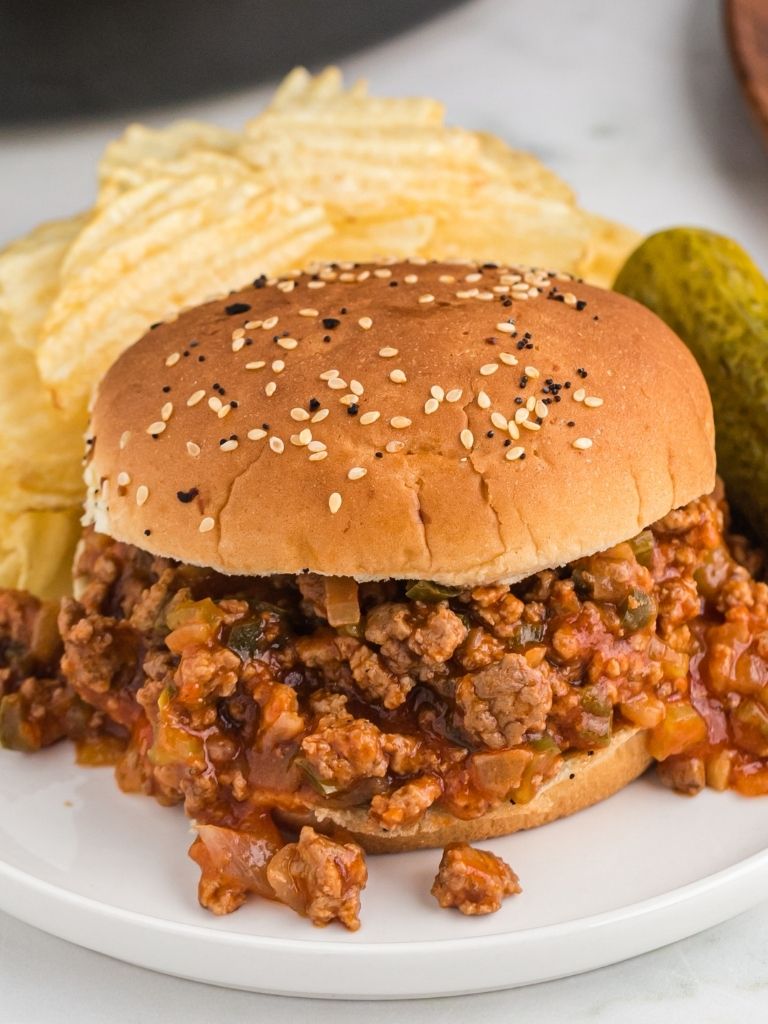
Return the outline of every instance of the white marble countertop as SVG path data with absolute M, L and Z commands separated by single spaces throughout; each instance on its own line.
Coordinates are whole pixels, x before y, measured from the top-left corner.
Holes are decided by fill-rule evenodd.
M 698 223 L 734 236 L 768 269 L 768 155 L 742 103 L 728 62 L 717 0 L 555 0 L 534 6 L 519 0 L 471 0 L 463 8 L 391 42 L 342 62 L 347 76 L 365 76 L 380 94 L 430 94 L 444 99 L 452 122 L 498 133 L 514 145 L 534 151 L 572 184 L 586 207 L 647 230 L 678 223 Z M 506 993 L 404 1004 L 297 1003 L 293 1000 L 219 990 L 146 972 L 74 947 L 0 915 L 0 1024 L 53 1024 L 74 1018 L 78 1023 L 207 1024 L 214 1019 L 287 1021 L 308 1012 L 316 1022 L 376 1021 L 430 1022 L 449 1014 L 457 1020 L 599 1022 L 661 1024 L 718 1022 L 749 1017 L 763 1020 L 768 1009 L 768 905 L 675 946 L 591 974 Z M 120 130 L 123 119 L 0 131 L 0 243 L 25 231 L 41 220 L 70 213 L 88 204 L 93 195 L 95 162 L 104 144 Z M 177 115 L 203 117 L 236 127 L 261 105 L 269 90 L 252 91 L 142 118 L 160 124 Z M 537 113 L 527 100 L 535 92 Z

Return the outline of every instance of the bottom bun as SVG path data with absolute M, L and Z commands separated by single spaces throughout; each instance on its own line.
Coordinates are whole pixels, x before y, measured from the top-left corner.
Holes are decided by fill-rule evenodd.
M 647 749 L 646 731 L 630 726 L 616 731 L 609 745 L 591 752 L 581 752 L 566 756 L 559 772 L 526 804 L 503 804 L 474 819 L 464 820 L 438 809 L 430 809 L 422 819 L 413 825 L 384 830 L 371 819 L 366 808 L 318 809 L 306 815 L 280 815 L 283 822 L 293 826 L 312 824 L 321 831 L 344 834 L 358 842 L 368 853 L 396 853 L 422 848 L 436 848 L 455 842 L 475 842 L 539 826 L 574 813 L 610 797 L 643 773 L 652 761 Z

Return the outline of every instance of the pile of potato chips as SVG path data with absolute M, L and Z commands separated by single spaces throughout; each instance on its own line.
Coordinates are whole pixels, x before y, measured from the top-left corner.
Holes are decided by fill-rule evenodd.
M 65 590 L 80 516 L 82 440 L 89 398 L 98 379 L 120 352 L 159 320 L 243 285 L 261 273 L 274 274 L 322 260 L 366 260 L 387 256 L 458 257 L 555 267 L 606 285 L 637 240 L 635 233 L 580 210 L 567 186 L 529 154 L 511 150 L 495 137 L 445 126 L 442 105 L 430 99 L 379 99 L 370 97 L 363 82 L 345 90 L 338 70 L 330 69 L 315 77 L 298 68 L 281 84 L 269 108 L 238 134 L 190 120 L 157 132 L 135 124 L 107 148 L 100 165 L 98 199 L 87 214 L 38 228 L 0 253 L 0 346 L 4 355 L 0 389 L 0 586 L 19 586 L 52 596 Z

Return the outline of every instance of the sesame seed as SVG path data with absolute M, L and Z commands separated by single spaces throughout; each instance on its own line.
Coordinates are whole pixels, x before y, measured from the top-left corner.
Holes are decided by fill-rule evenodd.
M 316 317 L 320 314 L 317 309 L 307 307 L 299 310 L 299 315 L 303 317 Z
M 476 299 L 483 301 L 491 301 L 495 298 L 493 292 L 486 290 L 482 290 L 477 292 Z
M 540 372 L 536 367 L 530 366 L 525 366 L 525 372 L 528 377 L 532 379 L 538 379 L 540 376 Z
M 529 412 L 527 408 L 520 408 L 515 412 L 514 421 L 519 424 L 527 420 L 529 416 Z
M 254 330 L 259 328 L 263 325 L 261 320 L 252 320 L 246 322 L 244 326 L 246 330 Z
M 147 486 L 142 484 L 137 488 L 135 498 L 137 506 L 143 506 L 149 498 L 149 490 Z
M 304 421 L 310 419 L 310 415 L 305 409 L 298 407 L 294 407 L 290 412 L 290 417 L 296 421 Z
M 336 514 L 339 510 L 342 504 L 342 498 L 341 494 L 337 492 L 333 492 L 329 497 L 328 504 L 331 514 Z
M 312 452 L 308 457 L 308 461 L 314 461 L 312 462 L 321 461 L 328 457 L 328 452 L 325 450 L 320 450 L 316 452 Z
M 255 370 L 263 368 L 266 366 L 266 362 L 262 360 L 258 361 L 255 361 L 245 364 L 245 370 Z
M 364 388 L 362 384 L 356 379 L 352 379 L 349 384 L 350 390 L 355 396 L 359 397 L 364 394 Z
M 124 450 L 129 440 L 131 435 L 131 431 L 124 431 L 121 435 L 119 442 L 119 446 L 120 450 Z
M 418 282 L 418 276 L 415 274 L 408 274 L 403 279 L 406 284 L 414 284 Z
M 533 412 L 535 408 L 536 404 L 536 400 L 535 396 L 531 395 L 526 401 L 525 405 L 529 412 Z
M 277 289 L 285 293 L 290 293 L 294 289 L 295 285 L 295 281 L 282 281 L 277 284 Z
M 298 436 L 301 444 L 304 445 L 308 445 L 312 440 L 312 433 L 309 428 L 305 428 L 300 431 Z
M 365 330 L 369 330 L 373 326 L 373 322 L 372 318 L 368 316 L 364 316 L 358 320 L 358 324 L 361 328 Z
M 309 281 L 306 286 L 310 289 L 320 289 L 325 287 L 325 281 L 321 280 L 315 281 Z
M 429 415 L 435 412 L 439 409 L 439 403 L 436 398 L 431 398 L 426 401 L 424 408 L 424 412 Z
M 586 396 L 586 392 L 584 388 L 578 388 L 573 393 L 573 399 L 577 402 L 583 402 Z
M 227 452 L 235 450 L 238 446 L 238 441 L 233 439 L 229 439 L 219 446 L 222 452 Z
M 277 388 L 276 382 L 272 381 L 268 382 L 264 389 L 266 397 L 271 397 L 276 392 Z
M 535 411 L 538 417 L 542 419 L 546 418 L 548 414 L 548 406 L 540 399 L 535 402 Z
M 278 346 L 288 351 L 296 349 L 298 345 L 298 341 L 295 338 L 289 337 L 278 338 Z
M 405 429 L 411 426 L 412 422 L 410 419 L 404 416 L 396 416 L 391 418 L 389 422 L 392 427 L 396 429 Z
M 338 280 L 344 283 L 349 283 L 355 280 L 355 275 L 348 271 L 340 274 Z
M 421 295 L 418 300 L 420 304 L 428 304 L 433 302 L 435 297 L 431 293 L 426 293 Z
M 228 403 L 224 405 L 218 410 L 217 415 L 218 418 L 223 418 L 228 415 L 232 408 L 232 404 Z
M 445 400 L 450 403 L 455 403 L 459 401 L 462 397 L 463 393 L 463 389 L 459 388 L 454 388 L 445 393 Z
M 489 376 L 495 373 L 499 369 L 499 364 L 495 362 L 491 363 L 488 363 L 481 366 L 479 371 L 481 375 L 485 376 Z
M 589 396 L 584 399 L 584 405 L 591 408 L 595 408 L 599 407 L 603 405 L 603 399 L 595 396 Z
M 354 467 L 349 470 L 347 474 L 347 478 L 352 481 L 360 479 L 367 475 L 367 469 L 360 467 Z
M 266 319 L 262 322 L 262 329 L 266 330 L 270 330 L 278 324 L 279 320 L 279 316 L 273 316 Z
M 505 455 L 505 459 L 509 461 L 514 461 L 520 459 L 524 453 L 525 449 L 521 446 L 516 446 L 508 449 Z
M 335 377 L 327 381 L 328 387 L 333 390 L 342 390 L 347 389 L 348 385 L 346 381 L 339 377 Z
M 386 279 L 392 277 L 392 271 L 387 268 L 376 268 L 373 273 L 375 278 Z
M 166 402 L 163 406 L 161 410 L 161 419 L 166 422 L 170 419 L 173 411 L 173 404 L 170 402 Z
M 402 384 L 407 383 L 407 377 L 405 373 L 402 369 L 394 369 L 389 373 L 389 378 L 393 383 Z
M 385 446 L 385 450 L 390 454 L 400 452 L 405 446 L 404 442 L 399 441 L 389 441 Z
M 563 295 L 563 302 L 567 305 L 572 306 L 576 306 L 577 302 L 576 296 L 572 292 L 568 292 Z
M 475 283 L 482 280 L 482 273 L 472 272 L 474 273 L 466 274 L 464 280 L 468 283 Z
M 442 402 L 445 398 L 445 391 L 441 386 L 437 385 L 433 385 L 430 389 L 430 393 L 438 402 Z
M 167 357 L 165 361 L 165 367 L 171 367 L 178 363 L 181 357 L 179 352 L 174 352 Z
M 311 423 L 318 423 L 323 421 L 329 414 L 330 410 L 327 408 L 322 408 L 315 413 L 311 418 Z
M 450 284 L 455 283 L 456 278 L 452 275 L 446 274 L 442 274 L 444 275 L 440 275 L 438 279 L 440 283 L 445 284 Z
M 124 487 L 130 484 L 131 478 L 129 473 L 123 471 L 118 474 L 117 479 L 117 484 Z
M 189 455 L 193 457 L 197 457 L 200 454 L 201 450 L 200 446 L 195 443 L 196 442 L 188 441 L 186 443 L 186 449 Z
M 360 416 L 359 421 L 361 425 L 368 425 L 373 423 L 380 418 L 380 412 L 376 411 L 369 411 Z
M 520 432 L 518 427 L 515 421 L 511 419 L 507 425 L 507 430 L 510 436 L 514 440 L 518 440 L 520 437 Z
M 463 429 L 460 433 L 459 437 L 462 444 L 465 449 L 470 450 L 472 449 L 474 442 L 474 437 L 472 432 L 468 429 Z
M 531 431 L 538 431 L 541 429 L 541 425 L 529 419 L 521 421 L 521 426 Z
M 211 410 L 217 412 L 221 409 L 222 403 L 220 399 L 216 396 L 211 396 L 208 400 L 208 405 Z
M 493 411 L 490 418 L 493 426 L 500 430 L 506 430 L 508 422 L 506 417 L 501 413 L 497 411 Z
M 323 442 L 318 440 L 310 440 L 307 445 L 309 451 L 314 453 L 317 452 L 324 451 L 327 449 L 327 445 Z
M 283 360 L 278 359 L 273 361 L 271 365 L 272 372 L 278 373 L 282 372 L 285 368 L 286 364 Z
M 514 323 L 505 322 L 501 322 L 496 324 L 496 328 L 499 332 L 507 334 L 512 335 L 516 334 L 516 327 Z
M 269 446 L 272 451 L 278 454 L 283 453 L 285 448 L 284 443 L 281 438 L 275 436 L 269 437 Z
M 262 439 L 267 436 L 267 431 L 260 428 L 255 428 L 248 431 L 247 435 L 248 439 L 254 440 L 258 440 Z
M 478 394 L 476 399 L 478 406 L 482 409 L 486 409 L 490 408 L 491 404 L 491 399 L 485 391 L 481 390 Z
M 201 389 L 194 392 L 188 399 L 186 403 L 187 407 L 192 407 L 199 403 L 205 396 L 206 393 L 204 389 Z
M 215 525 L 215 520 L 209 516 L 205 516 L 200 522 L 198 529 L 200 533 L 205 533 L 209 532 L 213 530 Z
M 147 428 L 146 432 L 151 435 L 156 435 L 162 433 L 166 428 L 166 423 L 162 421 L 155 421 Z
M 502 363 L 509 366 L 513 366 L 518 365 L 518 360 L 513 354 L 504 352 L 500 352 L 498 357 Z
M 231 347 L 233 352 L 236 353 L 240 351 L 244 347 L 245 343 L 245 339 L 244 336 L 233 340 Z
M 339 371 L 336 369 L 331 369 L 321 372 L 318 378 L 326 382 L 339 376 Z
M 466 299 L 473 298 L 478 292 L 478 288 L 472 288 L 467 290 L 459 290 L 455 293 L 457 298 L 462 299 Z
M 572 446 L 576 449 L 581 450 L 586 450 L 592 447 L 593 441 L 589 438 L 585 437 L 581 437 L 576 439 L 572 442 Z
M 397 356 L 399 353 L 399 349 L 387 346 L 380 349 L 378 353 L 380 357 L 387 358 L 391 358 Z
M 497 294 L 507 294 L 510 289 L 509 285 L 501 284 L 502 285 L 497 285 L 492 288 L 492 291 Z

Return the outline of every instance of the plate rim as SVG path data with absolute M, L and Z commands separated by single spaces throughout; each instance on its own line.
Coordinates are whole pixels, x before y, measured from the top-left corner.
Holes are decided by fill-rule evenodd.
M 141 926 L 179 938 L 203 940 L 218 945 L 249 947 L 256 951 L 265 946 L 271 952 L 281 951 L 299 953 L 373 955 L 389 952 L 423 954 L 434 953 L 436 947 L 456 953 L 499 944 L 511 946 L 533 941 L 538 943 L 551 938 L 564 939 L 572 935 L 647 916 L 696 899 L 730 883 L 735 883 L 764 870 L 768 875 L 768 847 L 701 878 L 642 900 L 596 914 L 540 926 L 485 935 L 382 942 L 326 940 L 319 942 L 310 938 L 269 936 L 209 928 L 202 924 L 190 924 L 121 907 L 65 888 L 8 863 L 0 856 L 0 879 L 19 884 L 59 903 L 69 904 L 101 917 L 122 919 L 134 926 Z M 10 910 L 0 888 L 0 909 L 19 919 L 25 920 L 16 910 Z M 754 906 L 766 899 L 764 895 L 755 899 Z M 307 920 L 306 927 L 313 928 Z

